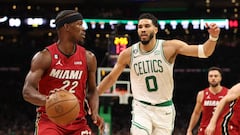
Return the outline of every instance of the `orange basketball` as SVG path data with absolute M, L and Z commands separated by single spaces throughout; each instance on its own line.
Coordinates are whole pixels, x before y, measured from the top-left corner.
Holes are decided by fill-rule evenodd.
M 60 90 L 50 95 L 48 99 L 46 101 L 46 113 L 48 116 L 50 120 L 59 125 L 65 125 L 69 124 L 75 120 L 79 114 L 80 108 L 78 100 L 75 95 L 65 90 Z

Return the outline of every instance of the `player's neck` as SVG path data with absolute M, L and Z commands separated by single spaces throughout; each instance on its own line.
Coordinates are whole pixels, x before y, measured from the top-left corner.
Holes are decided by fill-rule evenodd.
M 217 94 L 218 93 L 222 90 L 222 86 L 220 85 L 219 85 L 215 87 L 210 86 L 209 89 L 213 94 Z
M 58 46 L 58 50 L 63 54 L 68 57 L 74 54 L 76 50 L 76 44 L 73 44 L 69 45 L 63 44 L 58 42 L 57 44 Z
M 156 42 L 157 41 L 152 39 L 149 43 L 145 45 L 141 44 L 140 45 L 140 50 L 145 53 L 148 52 L 152 51 L 155 47 L 156 43 Z

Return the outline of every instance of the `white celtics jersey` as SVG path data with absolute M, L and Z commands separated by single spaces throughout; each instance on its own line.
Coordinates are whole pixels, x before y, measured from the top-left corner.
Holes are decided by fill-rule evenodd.
M 138 100 L 149 102 L 153 104 L 156 104 L 164 102 L 172 99 L 173 91 L 174 87 L 173 78 L 173 69 L 174 63 L 170 64 L 166 59 L 164 55 L 163 50 L 162 44 L 163 40 L 157 40 L 155 47 L 152 51 L 148 52 L 145 53 L 140 51 L 139 44 L 140 43 L 133 44 L 132 47 L 132 51 L 130 68 L 131 70 L 130 74 L 131 82 L 132 93 L 134 98 Z

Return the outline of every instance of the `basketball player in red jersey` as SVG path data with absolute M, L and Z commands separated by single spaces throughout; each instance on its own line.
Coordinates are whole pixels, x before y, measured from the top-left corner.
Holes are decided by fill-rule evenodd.
M 92 131 L 88 125 L 85 117 L 86 113 L 84 109 L 84 102 L 87 97 L 89 102 L 91 113 L 91 117 L 93 121 L 102 131 L 103 129 L 103 120 L 98 114 L 99 97 L 96 88 L 96 72 L 97 64 L 95 55 L 89 51 L 86 50 L 77 43 L 79 42 L 83 42 L 85 37 L 85 30 L 83 26 L 83 19 L 82 15 L 78 12 L 73 10 L 64 10 L 59 13 L 56 18 L 55 22 L 58 36 L 58 41 L 47 47 L 43 50 L 35 54 L 32 60 L 30 70 L 26 77 L 23 89 L 23 95 L 24 99 L 34 105 L 39 106 L 37 110 L 37 116 L 35 134 L 38 135 L 91 135 Z M 71 92 L 76 95 L 79 100 L 80 106 L 80 112 L 78 117 L 75 121 L 68 125 L 60 126 L 55 124 L 49 120 L 46 114 L 45 107 L 46 99 L 50 92 L 55 89 L 65 89 Z
M 221 100 L 217 106 L 215 111 L 205 131 L 206 135 L 240 135 L 240 83 L 237 83 L 231 88 L 226 96 Z
M 212 67 L 208 69 L 208 77 L 209 87 L 204 89 L 199 92 L 197 96 L 196 103 L 194 110 L 191 117 L 189 125 L 187 131 L 187 135 L 193 135 L 192 131 L 196 125 L 199 120 L 200 116 L 202 116 L 200 124 L 200 126 L 198 129 L 198 135 L 204 135 L 205 128 L 206 128 L 210 120 L 217 105 L 222 98 L 226 95 L 228 90 L 226 87 L 222 86 L 221 87 L 222 75 L 222 71 L 220 68 L 216 67 Z

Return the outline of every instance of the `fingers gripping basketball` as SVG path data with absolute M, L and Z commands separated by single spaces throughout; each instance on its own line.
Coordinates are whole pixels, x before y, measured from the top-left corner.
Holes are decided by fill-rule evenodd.
M 59 90 L 61 91 L 56 91 L 56 92 L 50 95 L 46 102 L 46 112 L 50 120 L 59 125 L 66 125 L 72 122 L 77 118 L 78 114 L 79 114 L 80 108 L 78 100 L 75 95 L 65 90 Z

